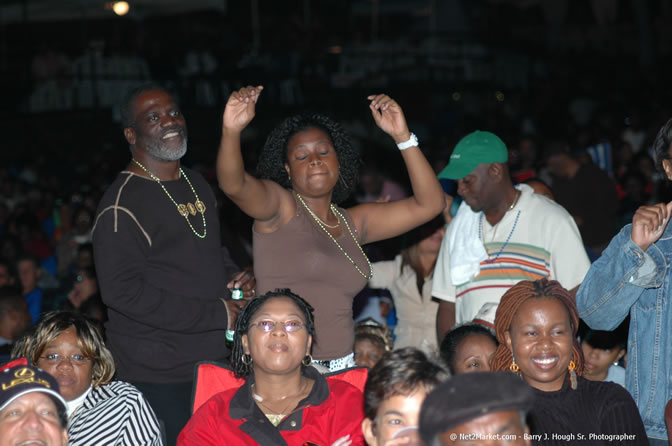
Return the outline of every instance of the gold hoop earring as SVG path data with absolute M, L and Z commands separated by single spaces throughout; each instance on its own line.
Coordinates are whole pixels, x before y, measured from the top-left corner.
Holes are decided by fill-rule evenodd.
M 311 355 L 309 354 L 308 354 L 303 358 L 302 363 L 303 365 L 307 367 L 307 366 L 311 365 L 312 361 L 313 360 Z
M 244 365 L 249 366 L 251 365 L 253 361 L 250 355 L 246 354 L 243 354 L 241 357 L 241 361 Z
M 519 373 L 520 369 L 520 367 L 516 364 L 515 359 L 512 355 L 512 361 L 509 367 L 509 370 L 514 373 Z

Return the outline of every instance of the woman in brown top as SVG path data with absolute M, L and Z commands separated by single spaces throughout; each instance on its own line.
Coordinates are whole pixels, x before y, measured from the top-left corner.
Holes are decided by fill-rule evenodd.
M 258 168 L 263 179 L 256 178 L 245 171 L 240 146 L 240 134 L 255 115 L 256 104 L 264 87 L 249 86 L 232 93 L 224 111 L 222 136 L 217 163 L 219 186 L 244 212 L 254 218 L 254 263 L 258 292 L 264 292 L 278 287 L 291 288 L 314 306 L 317 334 L 313 351 L 314 358 L 333 370 L 355 365 L 352 354 L 353 338 L 352 299 L 364 287 L 373 272 L 360 245 L 400 235 L 438 215 L 444 208 L 444 195 L 433 170 L 418 147 L 417 138 L 409 131 L 401 106 L 384 94 L 368 96 L 369 106 L 375 123 L 397 143 L 407 168 L 414 196 L 394 202 L 361 204 L 345 210 L 334 205 L 350 195 L 358 177 L 359 156 L 341 126 L 323 115 L 301 115 L 288 118 L 270 134 L 262 151 Z

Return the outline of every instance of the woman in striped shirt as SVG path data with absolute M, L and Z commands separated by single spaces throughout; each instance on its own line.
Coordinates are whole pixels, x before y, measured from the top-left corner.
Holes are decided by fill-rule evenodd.
M 114 361 L 97 328 L 82 315 L 71 312 L 56 311 L 45 314 L 37 326 L 15 345 L 12 357 L 27 357 L 33 364 L 51 374 L 58 381 L 61 394 L 67 403 L 69 446 L 109 445 L 158 446 L 163 444 L 158 421 L 152 409 L 141 393 L 129 383 L 112 380 L 115 370 Z

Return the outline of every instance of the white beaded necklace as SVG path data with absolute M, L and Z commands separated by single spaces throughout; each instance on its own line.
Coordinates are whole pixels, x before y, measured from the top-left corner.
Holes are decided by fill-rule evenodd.
M 197 193 L 187 176 L 181 168 L 179 169 L 181 176 L 183 176 L 187 182 L 195 196 L 196 200 L 194 204 L 190 203 L 184 204 L 178 204 L 173 198 L 162 183 L 161 180 L 138 161 L 133 158 L 132 161 L 133 161 L 151 177 L 150 178 L 158 183 L 169 198 L 175 205 L 179 214 L 183 216 L 194 234 L 203 240 L 207 234 L 206 220 L 204 214 L 206 210 L 206 206 L 199 198 Z M 192 225 L 188 217 L 189 214 L 196 215 L 196 212 L 200 212 L 202 217 L 203 227 L 203 235 L 199 234 Z
M 357 265 L 352 258 L 343 248 L 334 237 L 327 229 L 320 218 L 309 208 L 299 193 L 295 192 L 297 197 L 303 206 L 313 218 L 318 225 L 329 237 L 356 269 L 365 279 L 370 280 L 373 276 L 373 272 L 371 263 L 358 242 L 345 218 L 333 204 L 330 204 L 331 211 L 342 221 L 343 221 L 347 229 L 356 245 L 359 249 L 367 263 L 370 271 L 369 275 L 364 274 L 362 270 Z

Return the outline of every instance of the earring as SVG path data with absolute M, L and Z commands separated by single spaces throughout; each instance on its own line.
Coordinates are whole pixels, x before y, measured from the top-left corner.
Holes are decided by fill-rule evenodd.
M 246 354 L 243 354 L 241 357 L 241 361 L 244 365 L 249 366 L 251 365 L 253 361 L 250 355 Z
M 312 363 L 312 356 L 309 354 L 308 354 L 303 358 L 302 363 L 303 365 L 307 367 L 308 366 Z
M 570 377 L 570 386 L 572 390 L 576 390 L 578 386 L 578 380 L 577 375 L 575 370 L 576 366 L 575 361 L 571 360 L 568 366 L 569 373 Z
M 512 361 L 509 367 L 509 370 L 514 373 L 518 373 L 520 371 L 520 367 L 517 365 L 515 361 L 515 357 L 512 356 Z

